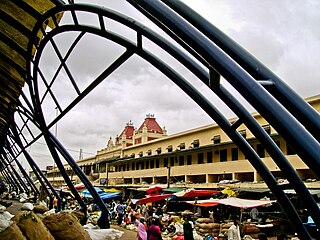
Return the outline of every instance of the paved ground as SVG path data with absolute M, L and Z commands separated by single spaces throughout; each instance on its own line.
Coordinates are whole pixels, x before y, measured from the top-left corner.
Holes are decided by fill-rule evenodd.
M 119 225 L 111 225 L 111 228 L 119 230 L 124 232 L 123 236 L 119 239 L 124 240 L 135 240 L 137 235 L 137 232 L 133 231 L 134 230 L 130 230 L 117 226 Z
M 18 202 L 20 201 L 14 200 L 2 200 L 5 202 L 9 203 L 11 202 L 12 204 L 9 208 L 8 206 L 6 210 L 12 214 L 15 215 L 19 212 L 23 203 Z

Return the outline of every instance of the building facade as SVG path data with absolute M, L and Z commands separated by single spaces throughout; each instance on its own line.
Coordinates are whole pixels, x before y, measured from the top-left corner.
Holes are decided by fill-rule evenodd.
M 236 182 L 244 187 L 260 187 L 264 186 L 263 180 L 244 155 L 222 130 L 217 124 L 211 124 L 175 134 L 167 135 L 165 128 L 161 128 L 152 114 L 148 114 L 139 128 L 134 128 L 132 122 L 127 123 L 124 129 L 114 141 L 110 138 L 105 149 L 98 150 L 95 157 L 78 161 L 78 166 L 98 185 L 136 187 L 153 184 L 181 185 L 188 187 L 217 188 L 221 182 Z M 285 155 L 300 177 L 304 181 L 312 187 L 318 180 L 316 176 L 301 159 L 297 156 L 295 152 L 273 128 L 258 114 L 253 114 L 254 117 L 274 141 Z M 246 139 L 276 178 L 283 179 L 283 174 L 260 143 L 245 126 L 241 125 L 236 130 Z M 320 108 L 320 94 L 305 100 L 319 112 Z M 52 180 L 51 174 L 55 174 L 55 180 L 62 184 L 64 179 L 54 170 L 48 173 L 48 180 Z M 238 119 L 230 119 L 231 124 Z M 67 170 L 71 168 L 66 166 Z

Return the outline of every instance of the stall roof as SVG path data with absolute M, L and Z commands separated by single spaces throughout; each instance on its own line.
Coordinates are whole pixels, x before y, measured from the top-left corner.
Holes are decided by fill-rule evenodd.
M 320 195 L 320 189 L 308 189 L 311 195 Z M 284 190 L 285 193 L 288 194 L 297 194 L 294 189 L 288 189 Z
M 227 205 L 231 206 L 245 209 L 248 208 L 253 208 L 263 206 L 268 206 L 277 201 L 273 200 L 260 200 L 244 199 L 232 197 L 229 198 L 221 199 L 213 199 L 194 201 L 187 201 L 187 203 L 199 206 L 208 207 L 214 206 L 220 204 Z
M 268 188 L 240 188 L 238 189 L 237 190 L 237 191 L 242 192 L 250 192 L 261 193 L 270 192 L 270 189 Z

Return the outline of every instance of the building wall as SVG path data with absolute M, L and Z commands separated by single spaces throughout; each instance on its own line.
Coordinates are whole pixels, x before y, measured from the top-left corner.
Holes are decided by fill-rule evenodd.
M 136 184 L 167 183 L 167 179 L 170 174 L 170 183 L 181 184 L 197 184 L 197 186 L 204 184 L 218 184 L 222 179 L 235 180 L 239 180 L 245 183 L 254 183 L 262 181 L 261 177 L 256 171 L 251 164 L 221 129 L 217 124 L 210 124 L 147 142 L 127 147 L 108 148 L 98 151 L 95 157 L 77 162 L 81 166 L 92 166 L 96 163 L 99 174 L 99 177 L 108 179 L 108 185 L 124 185 L 128 186 Z M 259 114 L 254 113 L 253 115 L 260 125 L 264 127 L 296 170 L 302 180 L 305 180 L 316 177 L 312 172 L 277 133 Z M 240 125 L 237 129 L 238 132 L 245 131 L 247 140 L 253 147 L 268 168 L 276 178 L 283 178 L 284 176 L 277 165 L 250 132 L 244 125 Z M 307 99 L 307 101 L 318 111 L 320 111 L 320 95 Z M 220 142 L 214 142 L 218 135 L 220 138 Z M 230 119 L 230 124 L 234 123 L 237 119 Z M 157 151 L 161 148 L 161 152 Z

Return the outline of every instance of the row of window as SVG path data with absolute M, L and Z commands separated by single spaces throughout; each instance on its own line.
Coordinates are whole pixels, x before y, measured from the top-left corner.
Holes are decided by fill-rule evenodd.
M 115 165 L 115 172 L 126 171 L 140 170 L 147 169 L 160 168 L 160 163 L 160 159 L 156 158 L 156 159 L 147 160 L 139 162 L 134 162 L 123 164 Z M 197 160 L 195 164 L 213 163 L 214 154 L 219 155 L 219 161 L 224 162 L 228 161 L 228 149 L 221 149 L 219 150 L 206 152 L 206 153 L 201 152 L 197 154 Z M 187 155 L 180 155 L 172 156 L 163 158 L 163 164 L 161 167 L 168 167 L 188 165 L 192 165 L 192 155 L 191 154 Z M 235 147 L 236 148 L 231 148 L 231 160 L 234 161 L 239 160 L 239 149 Z M 257 154 L 262 158 L 266 157 L 265 154 L 265 150 L 261 144 L 256 144 L 256 150 Z M 295 151 L 287 143 L 287 155 L 291 155 L 295 154 Z M 280 141 L 275 141 L 280 149 Z M 206 155 L 206 162 L 205 159 L 205 153 Z
M 213 142 L 213 144 L 219 144 L 221 143 L 221 139 L 220 135 L 216 135 L 211 139 Z M 192 148 L 196 148 L 200 147 L 200 143 L 198 138 L 197 140 L 195 140 L 190 144 L 194 147 Z M 262 127 L 269 135 L 271 132 L 271 130 L 270 125 L 263 125 Z M 184 150 L 185 148 L 185 143 L 180 143 L 177 148 L 177 150 Z M 173 151 L 173 147 L 174 146 L 170 145 L 166 148 L 168 153 L 174 152 Z M 239 133 L 244 138 L 246 138 L 246 130 L 240 130 Z M 152 150 L 150 149 L 145 153 L 149 156 L 152 155 Z M 161 154 L 162 151 L 161 148 L 159 148 L 156 150 L 157 154 Z M 142 151 L 138 153 L 139 158 L 140 157 L 143 157 L 143 153 Z M 132 152 L 131 157 L 135 157 L 135 154 L 133 153 Z
M 158 159 L 154 159 L 138 162 L 132 162 L 131 165 L 131 170 L 130 167 L 130 163 L 118 165 L 115 166 L 115 171 L 121 171 L 138 170 L 158 168 L 160 167 L 160 159 L 156 158 Z M 175 156 L 167 157 L 163 158 L 163 167 L 168 167 L 188 165 L 192 165 L 192 155 L 190 154 L 188 155 Z M 216 154 L 220 154 L 220 162 L 224 162 L 227 161 L 227 149 L 221 149 L 223 150 L 218 150 L 214 152 Z M 203 164 L 205 163 L 205 159 L 204 155 L 205 153 L 198 153 L 197 156 L 197 164 Z M 206 163 L 211 163 L 213 162 L 213 152 L 211 151 L 210 151 L 206 153 L 206 160 L 207 159 Z M 231 149 L 232 153 L 232 160 L 238 160 L 238 148 L 233 148 Z
M 148 169 L 155 169 L 153 168 L 180 166 L 196 164 L 213 163 L 215 156 L 216 160 L 218 155 L 219 155 L 218 159 L 220 162 L 224 162 L 228 161 L 228 149 L 222 149 L 218 150 L 205 152 L 200 152 L 195 155 L 187 154 L 189 155 L 175 155 L 162 158 L 161 159 L 157 158 L 143 161 L 139 162 L 134 162 L 122 164 L 116 164 L 113 169 L 113 170 L 117 172 L 126 171 L 130 171 Z M 94 172 L 98 172 L 102 173 L 107 171 L 106 166 L 106 161 L 96 165 L 91 166 L 80 166 L 82 170 L 88 175 L 93 167 Z M 230 160 L 234 161 L 239 160 L 239 149 L 235 147 L 230 149 L 231 153 Z M 256 151 L 260 158 L 265 158 L 265 150 L 261 144 L 256 144 Z M 294 150 L 287 144 L 286 148 L 287 152 L 287 155 L 291 155 L 296 154 Z M 280 149 L 280 141 L 275 141 Z M 192 161 L 193 156 L 196 156 L 196 161 Z M 59 177 L 56 174 L 55 177 Z

